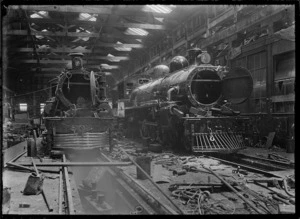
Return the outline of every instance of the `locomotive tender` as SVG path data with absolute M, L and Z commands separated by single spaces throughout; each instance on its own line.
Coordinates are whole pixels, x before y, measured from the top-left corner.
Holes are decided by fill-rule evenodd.
M 154 68 L 153 73 L 157 78 L 134 89 L 130 98 L 131 106 L 126 108 L 125 112 L 128 123 L 130 127 L 138 127 L 141 137 L 152 142 L 159 142 L 164 145 L 168 145 L 178 149 L 183 148 L 188 151 L 199 152 L 231 152 L 245 147 L 245 135 L 247 132 L 247 122 L 249 118 L 242 117 L 238 111 L 234 111 L 230 105 L 242 103 L 248 99 L 251 94 L 253 87 L 253 81 L 250 72 L 243 68 L 238 67 L 228 71 L 228 68 L 223 66 L 216 66 L 209 64 L 210 60 L 210 55 L 206 52 L 196 48 L 189 51 L 189 58 L 191 65 L 183 56 L 175 56 L 170 63 L 170 67 L 163 65 L 159 65 Z
M 107 146 L 111 146 L 111 126 L 113 119 L 112 109 L 108 103 L 106 96 L 106 84 L 105 73 L 99 72 L 87 71 L 83 66 L 83 62 L 82 58 L 83 54 L 79 53 L 74 53 L 69 55 L 72 57 L 72 65 L 71 69 L 65 69 L 58 77 L 55 93 L 55 96 L 49 99 L 44 109 L 44 118 L 47 131 L 47 141 L 49 148 L 56 149 L 89 149 Z

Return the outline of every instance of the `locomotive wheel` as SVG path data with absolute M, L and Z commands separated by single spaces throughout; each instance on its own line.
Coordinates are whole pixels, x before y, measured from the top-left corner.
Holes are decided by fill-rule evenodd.
M 150 138 L 149 130 L 146 124 L 146 120 L 142 120 L 144 121 L 142 123 L 139 131 L 140 131 L 141 138 L 145 140 L 151 139 Z

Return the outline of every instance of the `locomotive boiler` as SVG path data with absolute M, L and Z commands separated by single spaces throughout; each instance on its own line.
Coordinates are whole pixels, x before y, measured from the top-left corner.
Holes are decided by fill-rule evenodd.
M 55 95 L 48 100 L 44 109 L 44 119 L 47 132 L 47 138 L 48 148 L 57 149 L 89 149 L 107 146 L 111 146 L 111 126 L 113 119 L 112 109 L 108 103 L 106 96 L 106 84 L 105 73 L 99 72 L 87 71 L 83 66 L 83 62 L 82 58 L 83 54 L 79 53 L 74 53 L 69 55 L 72 57 L 72 64 L 71 68 L 67 68 L 58 76 L 55 88 Z
M 183 148 L 188 151 L 199 152 L 217 152 L 234 151 L 245 147 L 244 139 L 247 132 L 247 118 L 240 116 L 240 112 L 233 110 L 231 105 L 243 103 L 251 94 L 253 87 L 253 81 L 250 73 L 247 69 L 241 68 L 235 68 L 229 71 L 227 67 L 217 66 L 209 64 L 210 58 L 209 54 L 199 49 L 195 49 L 190 52 L 190 65 L 187 59 L 181 56 L 174 57 L 171 62 L 169 67 L 161 64 L 153 69 L 154 75 L 159 75 L 158 78 L 136 88 L 131 94 L 130 100 L 131 106 L 126 108 L 126 116 L 129 126 L 138 126 L 141 137 L 152 142 L 157 141 L 164 145 L 168 145 L 178 149 Z

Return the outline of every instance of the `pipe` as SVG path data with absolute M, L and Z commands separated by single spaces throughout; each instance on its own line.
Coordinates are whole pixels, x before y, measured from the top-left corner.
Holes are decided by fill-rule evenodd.
M 202 166 L 203 168 L 209 171 L 220 180 L 229 188 L 238 196 L 245 202 L 253 209 L 258 213 L 260 214 L 264 214 L 264 212 L 263 212 L 259 209 L 252 203 L 248 200 L 235 189 L 226 181 L 216 173 L 214 172 L 209 168 L 206 168 L 203 164 Z
M 35 170 L 31 168 L 30 168 L 20 165 L 13 163 L 9 163 L 8 161 L 7 166 L 8 168 L 13 167 L 19 168 L 25 170 L 32 172 L 36 171 Z M 41 172 L 55 173 L 59 173 L 59 171 L 51 170 L 45 170 L 37 169 Z
M 62 185 L 63 187 L 62 182 L 62 172 L 60 169 L 59 176 L 59 187 L 58 202 L 59 206 L 58 207 L 58 214 L 62 214 Z
M 167 97 L 168 101 L 172 101 L 171 93 L 176 90 L 179 91 L 179 86 L 173 86 L 175 87 L 171 87 L 167 92 Z
M 184 214 L 182 210 L 171 200 L 169 196 L 167 196 L 164 192 L 152 179 L 136 162 L 128 155 L 126 151 L 125 151 L 121 148 L 119 148 L 129 159 L 146 177 L 147 178 L 148 178 L 153 185 L 167 198 L 178 211 L 182 214 Z
M 66 188 L 67 197 L 68 201 L 67 199 L 69 213 L 70 215 L 75 214 L 73 203 L 73 200 L 71 190 L 69 178 L 68 173 L 68 169 L 66 166 L 64 167 L 63 168 L 65 180 L 65 184 Z M 67 162 L 66 161 L 66 158 L 64 154 L 63 155 L 63 163 Z
M 52 163 L 37 163 L 34 165 L 39 166 L 48 166 L 52 167 L 59 166 L 65 167 L 70 166 L 128 166 L 133 164 L 130 162 L 111 162 L 113 163 L 105 162 L 54 162 Z M 32 166 L 32 164 L 28 163 L 20 163 L 20 165 L 27 166 Z

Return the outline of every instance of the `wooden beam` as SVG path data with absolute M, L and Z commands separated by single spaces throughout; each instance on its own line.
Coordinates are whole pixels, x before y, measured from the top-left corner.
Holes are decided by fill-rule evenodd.
M 87 49 L 72 49 L 64 47 L 60 47 L 58 48 L 40 48 L 36 50 L 39 52 L 45 52 L 62 53 L 94 53 L 94 54 L 99 52 L 103 53 L 103 50 L 96 49 L 92 52 L 91 50 Z M 33 52 L 33 49 L 31 48 L 17 48 L 13 50 L 17 52 Z M 121 51 L 116 51 L 119 52 Z
M 100 19 L 99 21 L 95 21 L 81 20 L 76 19 L 71 21 L 70 22 L 70 23 L 78 25 L 101 25 L 105 27 L 113 27 L 130 28 L 128 27 L 135 28 L 139 28 L 157 30 L 164 30 L 166 29 L 164 25 L 155 24 L 139 23 L 128 23 L 130 22 L 123 23 L 111 22 L 103 23 Z M 33 23 L 38 24 L 42 23 L 43 24 L 55 24 L 64 23 L 64 21 L 62 20 L 56 19 L 36 18 L 30 18 L 30 22 Z
M 293 6 L 273 6 L 273 10 L 268 6 L 264 9 L 260 10 L 249 17 L 250 18 L 243 19 L 235 24 L 221 31 L 206 39 L 201 42 L 201 47 L 204 48 L 219 41 L 229 37 L 254 25 L 265 20 L 270 19 L 274 16 L 276 16 L 282 12 L 286 9 Z M 271 12 L 269 11 L 272 10 Z
M 40 64 L 66 64 L 71 63 L 71 60 L 40 60 Z M 16 62 L 20 63 L 31 64 L 36 64 L 38 63 L 37 60 L 32 59 L 28 59 L 26 60 L 19 60 Z M 100 61 L 89 61 L 88 64 L 105 64 L 99 60 Z M 83 62 L 85 64 L 87 63 L 84 59 Z
M 122 61 L 125 61 L 131 59 L 127 56 L 116 56 L 112 57 L 106 56 L 94 56 L 94 55 L 87 58 L 90 60 L 106 60 L 110 62 L 113 62 L 114 59 Z M 71 57 L 67 55 L 41 55 L 39 56 L 41 60 L 46 59 L 52 59 L 69 60 L 67 61 L 71 60 Z M 87 57 L 83 56 L 83 60 L 85 60 Z M 20 57 L 22 57 L 21 55 Z
M 20 9 L 32 11 L 46 11 L 65 12 L 85 13 L 100 14 L 110 14 L 112 6 L 87 5 L 81 5 L 83 6 L 77 5 L 29 5 L 10 5 L 9 8 L 12 9 L 16 10 Z
M 161 13 L 153 12 L 142 11 L 140 6 L 136 5 L 124 6 L 118 6 L 117 10 L 112 10 L 113 6 L 107 5 L 103 6 L 95 5 L 72 5 L 74 6 L 66 5 L 63 6 L 59 5 L 25 5 L 11 5 L 7 8 L 16 10 L 20 9 L 34 11 L 46 11 L 67 12 L 85 13 L 98 14 L 105 14 L 109 15 L 113 14 L 126 16 L 133 16 L 131 15 L 140 16 L 150 16 L 167 17 L 170 15 Z

